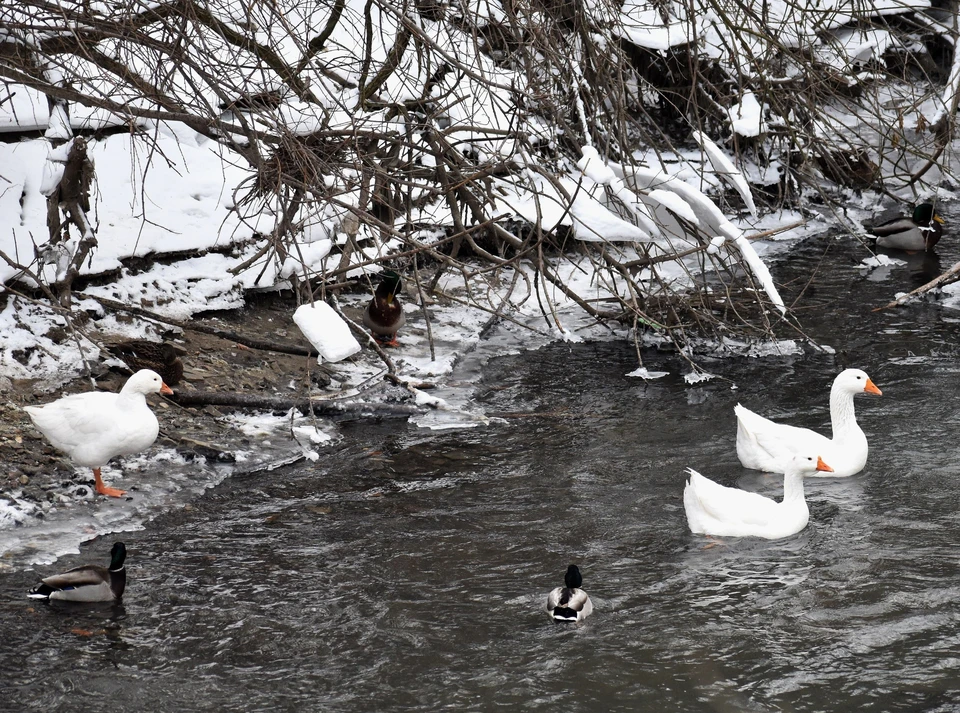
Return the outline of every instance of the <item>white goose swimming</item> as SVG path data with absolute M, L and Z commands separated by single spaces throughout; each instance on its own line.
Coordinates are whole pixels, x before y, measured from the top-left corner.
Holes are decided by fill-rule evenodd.
M 784 499 L 779 502 L 755 493 L 721 485 L 688 468 L 688 478 L 683 495 L 684 507 L 690 531 L 699 534 L 733 537 L 758 537 L 768 539 L 781 539 L 801 531 L 808 523 L 809 511 L 804 495 L 803 476 L 832 470 L 819 456 L 795 455 L 787 463 L 784 478 Z
M 129 378 L 119 393 L 91 392 L 69 395 L 43 406 L 28 406 L 24 408 L 36 426 L 53 446 L 64 452 L 78 465 L 91 467 L 94 471 L 96 492 L 113 497 L 122 497 L 125 491 L 105 486 L 101 478 L 100 468 L 114 457 L 136 453 L 146 449 L 156 440 L 159 430 L 158 421 L 146 401 L 145 395 L 151 393 L 174 394 L 155 371 L 145 369 L 139 371 Z
M 833 467 L 832 476 L 841 477 L 851 476 L 863 470 L 868 454 L 868 445 L 866 437 L 856 421 L 854 402 L 854 396 L 859 393 L 882 394 L 865 372 L 858 369 L 847 369 L 840 373 L 834 381 L 830 396 L 830 409 L 832 425 L 832 440 L 809 429 L 780 424 L 760 416 L 739 404 L 734 408 L 738 420 L 737 453 L 743 467 L 774 473 L 783 473 L 790 457 L 797 452 L 818 453 Z

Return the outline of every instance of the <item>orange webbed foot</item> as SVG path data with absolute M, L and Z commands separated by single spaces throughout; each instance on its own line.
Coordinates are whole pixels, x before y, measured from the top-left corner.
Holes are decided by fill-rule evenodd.
M 400 343 L 397 339 L 396 332 L 392 335 L 386 335 L 371 333 L 376 342 L 382 347 L 399 347 Z
M 97 492 L 100 494 L 111 497 L 123 497 L 127 491 L 109 487 L 105 486 L 101 488 L 97 488 Z
M 110 497 L 123 497 L 126 493 L 126 491 L 106 486 L 101 478 L 100 468 L 94 469 L 95 481 L 95 489 L 97 493 Z

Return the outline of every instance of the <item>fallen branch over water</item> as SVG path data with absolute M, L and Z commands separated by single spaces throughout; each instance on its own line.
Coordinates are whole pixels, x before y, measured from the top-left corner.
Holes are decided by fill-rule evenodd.
M 875 308 L 874 312 L 901 305 L 909 299 L 950 283 L 960 280 L 960 261 L 945 272 L 936 278 L 906 294 L 902 295 L 893 301 L 885 305 Z
M 411 404 L 360 402 L 354 401 L 335 402 L 299 397 L 292 398 L 233 392 L 205 391 L 177 391 L 167 399 L 182 406 L 227 406 L 243 408 L 254 408 L 274 410 L 288 410 L 294 407 L 304 413 L 337 418 L 404 418 L 425 412 L 420 408 Z

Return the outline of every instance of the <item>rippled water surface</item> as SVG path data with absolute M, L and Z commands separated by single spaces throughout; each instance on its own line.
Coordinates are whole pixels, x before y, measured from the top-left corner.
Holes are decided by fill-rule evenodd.
M 564 710 L 571 711 L 960 711 L 960 565 L 956 545 L 960 531 L 960 426 L 956 415 L 959 315 L 928 304 L 874 314 L 870 308 L 919 283 L 905 267 L 876 282 L 852 268 L 864 253 L 848 243 L 803 246 L 781 277 L 793 297 L 819 269 L 800 306 L 810 335 L 836 348 L 836 355 L 707 361 L 715 380 L 688 387 L 677 374 L 687 370 L 676 357 L 645 353 L 645 364 L 674 374 L 649 384 L 623 376 L 637 366 L 631 347 L 622 344 L 558 345 L 489 363 L 475 397 L 497 421 L 484 429 L 434 433 L 389 423 L 349 426 L 344 445 L 316 463 L 234 478 L 123 538 L 128 547 L 129 586 L 122 608 L 54 608 L 21 597 L 37 575 L 106 556 L 113 538 L 102 538 L 51 568 L 2 574 L 6 602 L 0 611 L 0 708 L 5 710 L 210 711 Z M 853 479 L 808 481 L 811 522 L 801 534 L 783 541 L 709 540 L 688 533 L 681 503 L 684 469 L 691 466 L 723 482 L 779 496 L 781 479 L 742 470 L 735 456 L 733 405 L 739 401 L 765 414 L 819 429 L 828 428 L 827 393 L 834 374 L 849 364 L 865 368 L 885 395 L 857 398 L 857 415 L 872 444 L 867 469 Z M 539 608 L 570 562 L 579 563 L 597 613 L 580 627 L 552 625 Z

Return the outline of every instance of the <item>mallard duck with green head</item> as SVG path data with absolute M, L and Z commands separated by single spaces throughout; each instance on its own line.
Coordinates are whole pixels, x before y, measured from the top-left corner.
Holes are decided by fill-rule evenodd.
M 399 346 L 396 336 L 397 331 L 405 324 L 405 316 L 402 306 L 397 298 L 402 289 L 402 282 L 399 274 L 390 270 L 385 270 L 375 292 L 364 313 L 363 324 L 370 329 L 375 339 L 381 344 L 387 346 Z
M 564 587 L 557 587 L 548 594 L 545 604 L 545 608 L 549 616 L 556 622 L 574 622 L 581 621 L 590 615 L 593 610 L 593 604 L 586 592 L 582 588 L 582 575 L 577 565 L 569 565 L 564 577 Z
M 63 573 L 45 578 L 28 593 L 28 598 L 75 602 L 101 602 L 120 601 L 124 593 L 126 581 L 126 573 L 124 565 L 126 554 L 125 544 L 117 541 L 111 549 L 111 558 L 109 567 L 94 565 L 85 565 L 71 569 Z
M 911 217 L 902 216 L 870 227 L 869 232 L 876 237 L 877 247 L 915 252 L 920 251 L 931 251 L 941 238 L 944 221 L 935 211 L 934 206 L 930 203 L 923 203 L 916 206 Z

